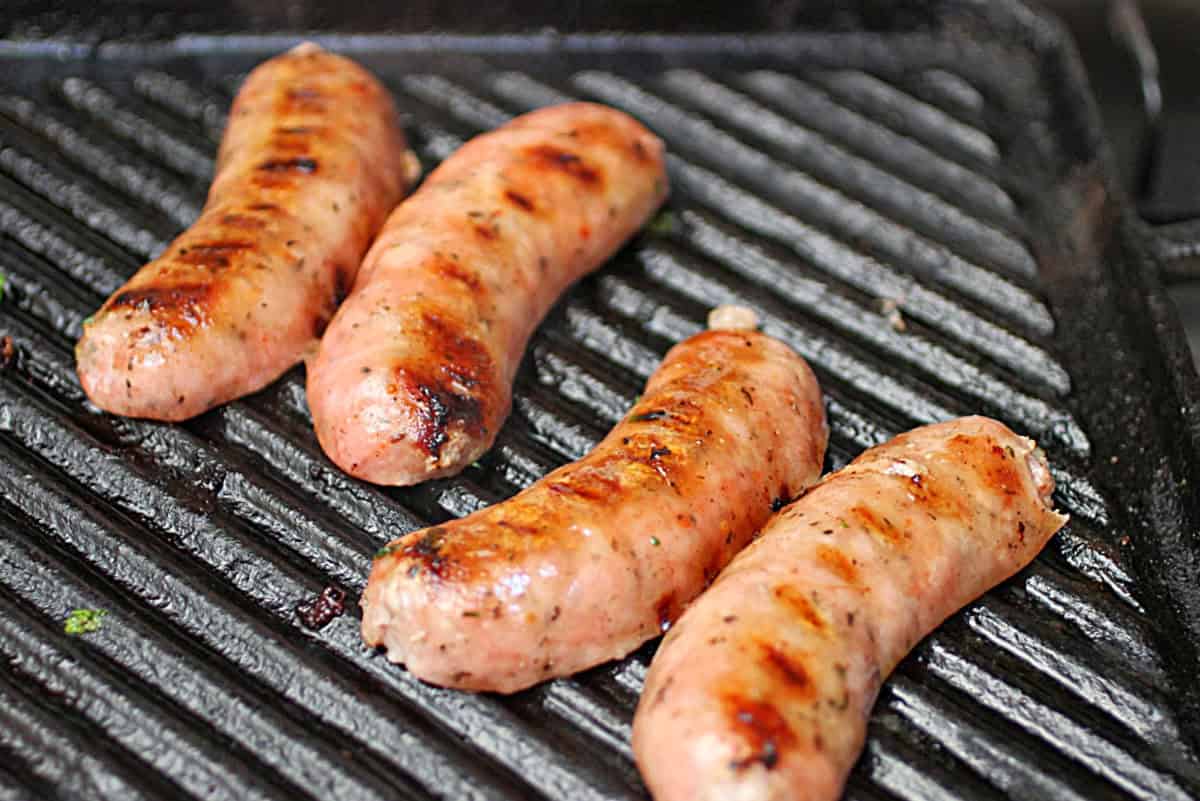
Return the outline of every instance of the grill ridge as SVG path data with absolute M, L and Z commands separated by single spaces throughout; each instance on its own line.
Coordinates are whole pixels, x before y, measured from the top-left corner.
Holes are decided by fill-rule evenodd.
M 928 143 L 944 153 L 957 153 L 967 162 L 982 166 L 996 162 L 1000 155 L 998 147 L 990 135 L 874 76 L 860 70 L 834 70 L 811 73 L 811 78 L 831 94 L 854 108 L 868 109 L 873 113 L 888 120 L 890 126 Z
M 153 205 L 179 227 L 188 225 L 198 216 L 200 207 L 188 197 L 189 193 L 172 178 L 155 171 L 147 170 L 143 165 L 127 160 L 112 163 L 112 149 L 96 145 L 86 136 L 78 132 L 76 127 L 39 110 L 33 101 L 21 97 L 0 96 L 0 112 L 56 146 L 60 152 L 76 164 L 85 169 L 92 164 L 108 163 L 107 168 L 95 174 L 114 189 L 132 198 L 140 198 Z
M 203 181 L 211 180 L 215 161 L 209 153 L 150 123 L 143 117 L 130 112 L 107 91 L 86 79 L 75 77 L 66 79 L 56 90 L 69 105 L 85 114 L 117 136 L 132 143 L 178 173 Z

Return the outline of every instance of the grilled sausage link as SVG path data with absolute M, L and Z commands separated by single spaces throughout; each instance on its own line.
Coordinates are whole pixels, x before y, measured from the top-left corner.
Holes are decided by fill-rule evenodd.
M 118 414 L 164 420 L 184 420 L 219 404 L 262 388 L 309 353 L 351 284 L 370 240 L 417 176 L 420 166 L 407 147 L 390 95 L 367 71 L 350 61 L 308 43 L 263 63 L 249 75 L 234 101 L 206 205 L 197 221 L 107 300 L 85 328 L 75 353 L 82 386 L 95 405 Z
M 915 644 L 950 614 L 1029 563 L 1066 520 L 1049 506 L 1053 483 L 1042 455 L 1031 442 L 988 418 L 970 417 L 917 429 L 867 452 L 778 514 L 751 546 L 737 556 L 666 637 L 652 663 L 634 722 L 633 743 L 638 765 L 656 801 L 742 800 L 834 801 L 864 743 L 867 719 L 882 680 Z
M 390 544 L 376 560 L 363 598 L 365 642 L 388 647 L 388 656 L 425 681 L 465 689 L 511 692 L 624 655 L 665 629 L 748 541 L 774 510 L 818 478 L 828 436 L 819 389 L 807 364 L 783 343 L 751 330 L 708 330 L 672 348 L 628 416 L 585 458 L 556 470 L 511 499 L 457 521 L 415 532 Z
M 430 175 L 421 188 L 392 214 L 365 261 L 354 290 L 329 327 L 309 376 L 308 397 L 319 441 L 330 458 L 353 476 L 383 484 L 404 485 L 458 472 L 488 450 L 511 407 L 511 383 L 532 330 L 565 288 L 608 258 L 662 202 L 667 191 L 662 143 L 628 115 L 600 105 L 574 103 L 532 112 L 467 143 Z

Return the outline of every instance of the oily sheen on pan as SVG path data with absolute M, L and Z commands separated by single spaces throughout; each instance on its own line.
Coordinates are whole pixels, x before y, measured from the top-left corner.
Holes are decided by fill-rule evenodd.
M 318 338 L 351 285 L 370 240 L 419 174 L 419 165 L 407 146 L 389 93 L 372 75 L 351 61 L 308 43 L 263 63 L 248 76 L 234 101 L 205 208 L 196 222 L 114 293 L 88 323 L 76 348 L 78 374 L 84 390 L 97 406 L 121 415 L 178 421 L 263 387 L 313 351 Z
M 511 384 L 531 332 L 570 283 L 601 265 L 659 206 L 667 194 L 662 142 L 628 115 L 598 104 L 572 103 L 531 112 L 468 142 L 434 171 L 415 194 L 395 210 L 366 258 L 353 291 L 327 330 L 308 377 L 308 397 L 319 441 L 331 460 L 353 476 L 381 484 L 406 485 L 458 472 L 488 450 L 511 407 Z
M 783 503 L 817 480 L 828 436 L 819 388 L 807 364 L 784 343 L 753 330 L 754 316 L 721 311 L 711 317 L 716 326 L 675 346 L 648 382 L 639 402 L 593 451 L 580 460 L 557 469 L 511 499 L 464 518 L 397 538 L 376 558 L 363 599 L 363 635 L 368 644 L 386 646 L 390 658 L 428 682 L 464 689 L 512 692 L 553 677 L 567 675 L 627 653 L 666 628 Z
M 865 741 L 867 719 L 883 679 L 914 645 L 949 615 L 1028 564 L 1067 519 L 1050 507 L 1053 484 L 1044 458 L 1033 442 L 986 418 L 969 417 L 914 430 L 866 452 L 776 515 L 751 546 L 737 556 L 666 636 L 650 668 L 634 722 L 633 743 L 637 763 L 656 801 L 835 801 Z

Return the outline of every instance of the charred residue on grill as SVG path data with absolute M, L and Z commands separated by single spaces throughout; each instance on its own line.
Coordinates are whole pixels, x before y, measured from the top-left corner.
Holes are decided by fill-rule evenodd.
M 9 334 L 0 339 L 0 370 L 10 368 L 16 363 L 17 355 L 17 350 L 13 338 Z
M 327 586 L 316 597 L 304 601 L 297 605 L 295 610 L 303 625 L 310 630 L 318 630 L 329 624 L 332 620 L 344 614 L 346 594 L 342 589 L 334 586 Z

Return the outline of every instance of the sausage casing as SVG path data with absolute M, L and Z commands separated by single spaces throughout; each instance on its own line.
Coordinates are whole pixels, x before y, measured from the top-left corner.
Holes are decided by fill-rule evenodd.
M 511 407 L 511 384 L 531 332 L 565 288 L 609 258 L 665 198 L 667 186 L 661 141 L 625 113 L 591 103 L 573 103 L 531 112 L 468 142 L 434 171 L 415 194 L 394 211 L 366 259 L 354 289 L 330 325 L 309 373 L 308 397 L 319 441 L 331 459 L 350 474 L 380 484 L 404 485 L 458 472 L 488 450 Z
M 365 641 L 388 647 L 388 657 L 428 682 L 465 689 L 510 692 L 624 655 L 666 628 L 779 506 L 818 478 L 828 434 L 819 389 L 807 364 L 783 343 L 754 331 L 710 330 L 684 341 L 669 352 L 630 414 L 585 458 L 554 471 L 513 498 L 459 520 L 409 534 L 388 546 L 376 560 L 363 599 Z
M 84 390 L 97 406 L 120 415 L 179 421 L 263 387 L 310 353 L 351 284 L 371 239 L 417 175 L 420 167 L 407 147 L 389 92 L 372 76 L 352 61 L 307 43 L 260 65 L 248 76 L 234 101 L 205 207 L 197 221 L 117 291 L 87 323 L 76 349 L 78 372 Z
M 1053 483 L 1042 455 L 1031 442 L 988 418 L 970 417 L 916 429 L 868 451 L 779 513 L 750 547 L 736 557 L 665 638 L 651 666 L 634 722 L 633 741 L 636 760 L 656 801 L 776 800 L 834 801 L 864 744 L 867 719 L 881 682 L 912 647 L 945 618 L 1030 562 L 1065 519 L 1049 506 Z

